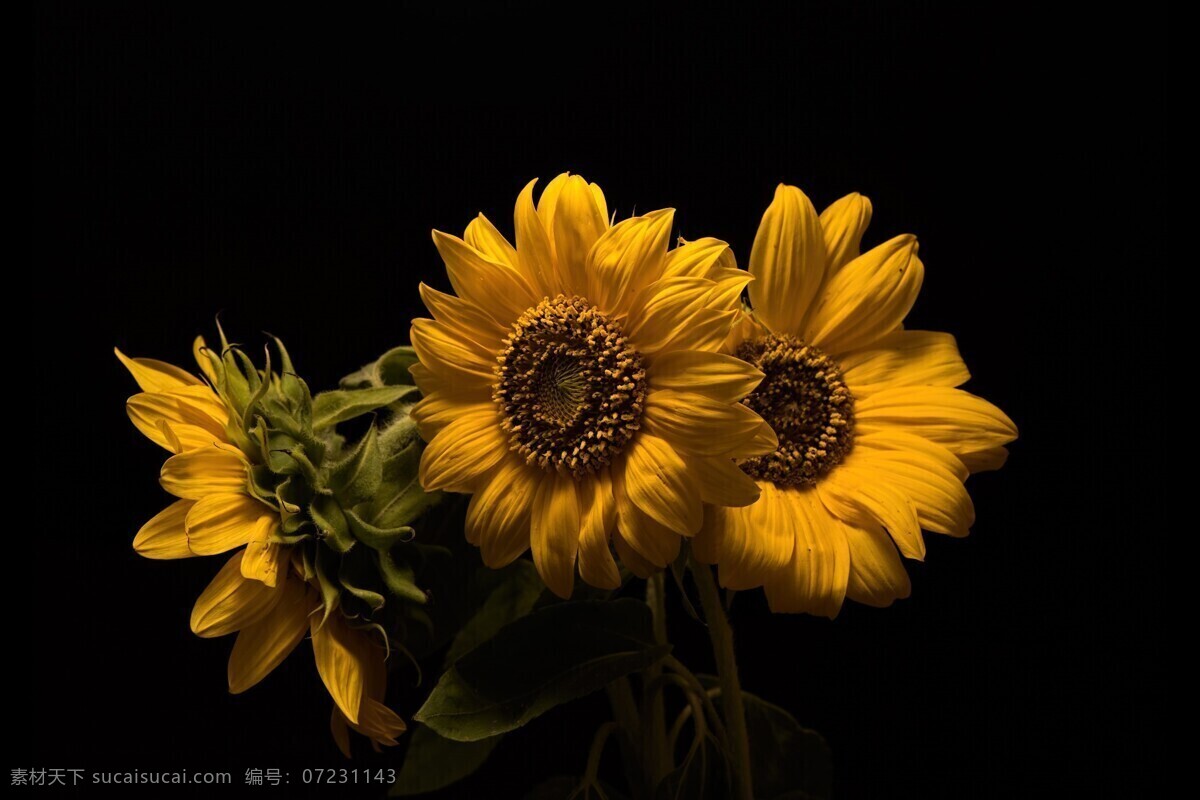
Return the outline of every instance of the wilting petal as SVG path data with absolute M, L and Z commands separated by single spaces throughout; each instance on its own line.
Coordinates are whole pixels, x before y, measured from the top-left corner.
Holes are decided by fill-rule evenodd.
M 336 705 L 351 723 L 357 723 L 363 698 L 364 686 L 364 664 L 365 648 L 369 646 L 364 632 L 352 630 L 340 613 L 332 613 L 323 623 L 320 615 L 310 615 L 310 628 L 314 655 L 319 674 Z
M 245 628 L 261 620 L 272 610 L 282 597 L 281 589 L 269 587 L 260 581 L 244 579 L 241 570 L 242 551 L 233 555 L 198 598 L 191 614 L 191 628 L 195 634 L 207 638 L 222 636 Z
M 227 675 L 230 692 L 238 694 L 257 684 L 286 658 L 303 638 L 309 627 L 309 617 L 315 601 L 309 597 L 306 585 L 302 580 L 292 578 L 284 581 L 279 600 L 269 614 L 257 622 L 244 628 L 239 632 L 228 663 Z

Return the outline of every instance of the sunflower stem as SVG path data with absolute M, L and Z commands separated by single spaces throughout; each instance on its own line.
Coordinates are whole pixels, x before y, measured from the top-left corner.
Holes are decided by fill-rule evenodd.
M 643 789 L 644 771 L 634 749 L 640 738 L 641 723 L 631 684 L 627 677 L 622 677 L 609 684 L 606 689 L 615 720 L 621 735 L 619 739 L 620 750 L 627 779 L 635 800 L 642 800 L 651 796 Z
M 743 702 L 737 671 L 732 629 L 729 624 L 721 598 L 710 567 L 693 561 L 688 563 L 696 582 L 717 665 L 725 723 L 732 762 L 733 783 L 737 800 L 753 800 L 752 776 L 750 769 L 750 749 Z
M 667 735 L 664 700 L 661 691 L 650 691 L 662 674 L 662 663 L 656 662 L 645 670 L 643 676 L 643 703 L 645 722 L 643 729 L 643 749 L 645 760 L 645 771 L 651 792 L 672 768 L 673 756 L 667 749 Z M 652 612 L 653 630 L 656 643 L 667 644 L 665 597 L 665 585 L 663 572 L 659 572 L 647 578 L 646 601 Z

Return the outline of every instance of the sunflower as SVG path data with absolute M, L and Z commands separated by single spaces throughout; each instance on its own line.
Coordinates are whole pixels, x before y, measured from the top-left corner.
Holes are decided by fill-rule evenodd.
M 868 198 L 852 193 L 818 215 L 809 199 L 796 187 L 781 185 L 763 218 L 751 251 L 749 297 L 753 310 L 731 342 L 731 351 L 766 374 L 764 380 L 743 402 L 768 420 L 780 442 L 774 452 L 741 461 L 740 468 L 758 484 L 762 495 L 756 504 L 737 508 L 710 508 L 693 550 L 701 561 L 719 564 L 720 583 L 735 590 L 763 586 L 772 610 L 836 616 L 845 597 L 880 608 L 909 595 L 910 581 L 900 558 L 924 559 L 923 530 L 959 537 L 967 535 L 975 513 L 963 482 L 970 472 L 1001 467 L 1017 431 L 1011 420 L 996 406 L 959 388 L 970 377 L 951 334 L 904 329 L 902 324 L 921 287 L 924 271 L 915 237 L 903 234 L 860 255 L 860 240 L 873 212 Z
M 529 549 L 545 583 L 559 596 L 571 595 L 576 567 L 584 582 L 607 589 L 619 585 L 620 575 L 609 543 L 632 573 L 643 576 L 670 563 L 701 526 L 703 503 L 740 506 L 755 502 L 760 489 L 732 460 L 772 452 L 778 443 L 759 415 L 739 401 L 762 380 L 759 370 L 720 350 L 738 316 L 739 296 L 752 276 L 736 268 L 726 243 L 704 238 L 669 248 L 674 210 L 658 210 L 612 225 L 602 191 L 579 176 L 562 174 L 548 184 L 535 207 L 533 180 L 515 202 L 515 247 L 482 215 L 470 223 L 462 238 L 435 231 L 433 237 L 457 297 L 421 285 L 421 295 L 434 319 L 415 319 L 410 336 L 420 362 L 411 371 L 425 398 L 411 411 L 428 443 L 419 468 L 423 487 L 471 494 L 465 533 L 491 567 L 502 567 Z
M 269 504 L 251 482 L 256 474 L 261 483 L 264 467 L 234 420 L 241 416 L 230 399 L 212 387 L 228 385 L 221 378 L 223 363 L 197 337 L 193 351 L 206 381 L 165 362 L 116 354 L 143 390 L 129 399 L 126 407 L 133 424 L 148 438 L 172 453 L 161 470 L 160 485 L 178 499 L 139 530 L 132 545 L 139 554 L 152 559 L 173 559 L 233 553 L 195 603 L 190 620 L 192 631 L 204 638 L 237 633 L 226 673 L 230 692 L 241 693 L 258 683 L 286 658 L 309 633 L 319 673 L 335 703 L 331 725 L 338 744 L 349 753 L 347 725 L 379 744 L 395 744 L 406 723 L 382 703 L 385 688 L 384 645 L 337 611 L 336 594 L 323 593 L 304 548 L 303 536 L 284 535 L 280 506 Z M 297 533 L 294 522 L 287 526 L 287 534 Z

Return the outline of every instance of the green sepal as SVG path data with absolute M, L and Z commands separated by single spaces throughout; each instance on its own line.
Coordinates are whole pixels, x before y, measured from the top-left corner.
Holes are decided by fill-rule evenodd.
M 378 527 L 364 521 L 353 509 L 345 511 L 345 518 L 354 537 L 370 548 L 382 552 L 390 550 L 395 545 L 411 541 L 415 535 L 414 529 L 408 525 L 385 528 Z
M 320 531 L 324 535 L 323 540 L 330 548 L 339 553 L 345 553 L 355 546 L 355 538 L 351 533 L 345 513 L 336 499 L 325 495 L 317 495 L 309 506 L 309 512 Z
M 339 605 L 340 584 L 333 580 L 330 576 L 336 572 L 336 566 L 328 562 L 338 558 L 337 554 L 327 548 L 317 547 L 313 567 L 322 598 L 322 625 Z
M 388 551 L 378 553 L 379 570 L 387 588 L 392 594 L 419 604 L 425 604 L 428 600 L 427 594 L 416 585 L 414 573 L 411 567 L 407 564 L 398 564 Z
M 384 387 L 352 390 L 334 390 L 316 395 L 313 401 L 313 429 L 317 430 L 343 422 L 392 404 L 418 392 L 415 386 L 388 386 Z
M 376 361 L 341 379 L 339 385 L 345 389 L 358 389 L 385 386 L 411 385 L 413 381 L 409 371 L 410 367 L 419 361 L 412 346 L 398 346 L 386 352 Z
M 351 454 L 330 468 L 326 483 L 346 508 L 351 508 L 376 496 L 382 483 L 383 467 L 376 426 L 372 425 Z
M 369 553 L 360 548 L 343 555 L 338 574 L 338 579 L 343 589 L 367 605 L 372 612 L 377 611 L 385 605 L 385 596 L 367 587 L 371 579 L 377 576 L 378 572 Z

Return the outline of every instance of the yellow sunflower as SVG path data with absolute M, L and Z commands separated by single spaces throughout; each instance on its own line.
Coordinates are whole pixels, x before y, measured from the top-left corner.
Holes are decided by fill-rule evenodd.
M 921 530 L 965 537 L 974 519 L 973 505 L 963 483 L 969 472 L 1000 467 L 1017 432 L 1011 420 L 996 406 L 959 388 L 970 377 L 951 334 L 903 329 L 902 323 L 918 294 L 925 272 L 914 236 L 902 234 L 860 256 L 860 241 L 873 210 L 867 198 L 852 193 L 818 215 L 809 199 L 796 187 L 780 185 L 761 223 L 751 252 L 749 297 L 753 310 L 732 341 L 732 350 L 767 376 L 744 403 L 767 419 L 778 437 L 778 449 L 740 464 L 762 491 L 759 501 L 743 508 L 710 508 L 693 550 L 701 561 L 718 564 L 721 584 L 737 590 L 763 586 L 772 610 L 835 616 L 846 597 L 877 607 L 909 595 L 910 582 L 900 557 L 922 560 L 926 551 Z
M 116 354 L 143 390 L 129 399 L 126 407 L 133 424 L 147 437 L 172 453 L 161 470 L 160 485 L 179 499 L 145 524 L 132 543 L 138 553 L 151 559 L 174 559 L 234 552 L 196 602 L 191 615 L 191 629 L 202 638 L 238 634 L 227 666 L 230 692 L 241 693 L 258 683 L 289 655 L 309 633 L 318 671 L 335 703 L 331 728 L 341 748 L 348 753 L 348 725 L 378 744 L 396 744 L 396 736 L 405 730 L 404 721 L 382 703 L 385 688 L 384 647 L 362 629 L 352 628 L 323 596 L 300 547 L 289 545 L 287 536 L 281 536 L 281 512 L 250 489 L 252 470 L 262 467 L 251 453 L 236 444 L 229 403 L 208 384 L 218 385 L 219 358 L 212 358 L 199 337 L 194 344 L 195 357 L 208 383 L 176 366 L 159 361 Z
M 725 243 L 705 238 L 669 249 L 673 210 L 655 211 L 612 225 L 602 190 L 578 176 L 562 174 L 548 184 L 535 207 L 533 181 L 519 195 L 515 210 L 515 247 L 481 214 L 460 238 L 435 231 L 433 236 L 457 297 L 421 285 L 422 296 L 434 319 L 415 319 L 410 337 L 420 361 L 411 371 L 425 398 L 411 411 L 428 443 L 419 468 L 423 487 L 472 494 L 465 531 L 490 567 L 502 567 L 530 549 L 542 579 L 560 597 L 571 594 L 576 567 L 586 583 L 610 589 L 621 581 L 609 543 L 631 571 L 644 576 L 674 560 L 683 537 L 692 537 L 702 524 L 702 503 L 739 506 L 755 502 L 760 491 L 732 460 L 773 451 L 777 441 L 758 415 L 739 400 L 757 385 L 763 374 L 740 360 L 719 352 L 739 314 L 739 295 L 752 276 L 737 269 Z

